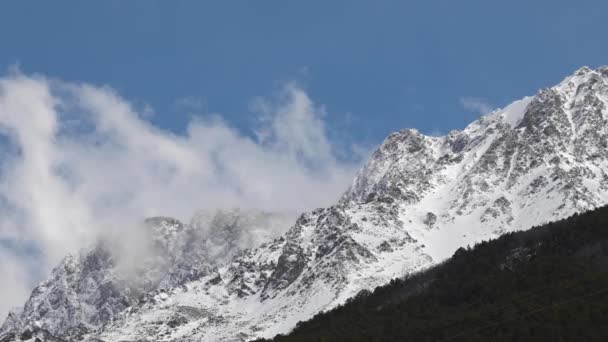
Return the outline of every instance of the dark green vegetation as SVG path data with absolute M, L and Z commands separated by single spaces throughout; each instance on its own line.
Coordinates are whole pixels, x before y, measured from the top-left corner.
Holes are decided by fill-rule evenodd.
M 608 341 L 608 206 L 523 232 L 510 233 L 490 242 L 483 242 L 473 248 L 459 249 L 451 259 L 431 269 L 391 283 L 370 293 L 362 293 L 342 306 L 326 313 L 319 314 L 309 321 L 300 323 L 289 336 L 277 336 L 273 341 L 519 341 Z

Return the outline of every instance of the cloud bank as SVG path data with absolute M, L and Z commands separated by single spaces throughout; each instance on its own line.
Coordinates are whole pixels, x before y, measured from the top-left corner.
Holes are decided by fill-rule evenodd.
M 81 83 L 70 83 L 16 72 L 0 79 L 0 272 L 3 276 L 0 286 L 0 317 L 4 317 L 9 307 L 23 304 L 35 281 L 45 274 L 68 252 L 80 248 L 110 229 L 128 229 L 128 224 L 149 216 L 166 215 L 187 220 L 197 209 L 235 207 L 273 211 L 301 211 L 330 204 L 345 190 L 358 166 L 358 162 L 343 161 L 327 136 L 323 108 L 314 104 L 304 91 L 295 84 L 286 84 L 276 97 L 255 100 L 254 110 L 260 121 L 251 134 L 243 134 L 225 122 L 216 114 L 191 119 L 184 135 L 179 135 L 152 125 L 127 101 L 110 88 Z

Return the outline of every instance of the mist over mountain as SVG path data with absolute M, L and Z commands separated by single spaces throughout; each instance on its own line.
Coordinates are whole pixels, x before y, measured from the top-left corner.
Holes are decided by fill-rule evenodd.
M 338 146 L 329 140 L 324 118 L 324 109 L 313 102 L 298 84 L 289 82 L 279 85 L 275 94 L 254 99 L 256 106 L 249 114 L 255 125 L 248 131 L 237 130 L 214 113 L 202 112 L 191 118 L 184 134 L 178 134 L 152 124 L 150 118 L 156 115 L 148 107 L 122 97 L 113 89 L 86 83 L 68 82 L 37 75 L 28 75 L 16 69 L 0 79 L 0 226 L 0 273 L 7 275 L 0 284 L 0 315 L 5 316 L 11 306 L 21 306 L 37 283 L 44 279 L 66 254 L 95 243 L 100 239 L 118 240 L 133 249 L 147 247 L 138 245 L 141 221 L 146 217 L 171 216 L 187 223 L 200 208 L 213 213 L 217 208 L 238 208 L 291 215 L 336 201 L 360 165 L 356 156 L 347 160 L 338 156 L 351 150 Z M 258 226 L 248 239 L 261 239 L 275 234 L 276 228 Z M 252 247 L 243 239 L 238 245 Z M 261 232 L 262 228 L 269 228 L 268 234 Z

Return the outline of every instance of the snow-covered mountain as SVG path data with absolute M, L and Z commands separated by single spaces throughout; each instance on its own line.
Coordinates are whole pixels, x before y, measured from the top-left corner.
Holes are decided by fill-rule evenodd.
M 443 137 L 430 137 L 410 129 L 391 134 L 375 152 L 338 203 L 333 206 L 302 214 L 285 234 L 251 249 L 241 249 L 255 243 L 224 228 L 215 241 L 206 233 L 197 238 L 203 230 L 195 224 L 181 225 L 169 219 L 158 219 L 152 226 L 171 227 L 158 241 L 160 260 L 145 268 L 144 276 L 135 277 L 137 286 L 128 285 L 113 273 L 114 266 L 99 249 L 66 259 L 34 292 L 22 312 L 11 314 L 2 330 L 7 342 L 29 332 L 100 341 L 235 341 L 270 336 L 288 331 L 299 321 L 336 306 L 362 290 L 372 288 L 445 259 L 459 247 L 495 237 L 507 231 L 519 230 L 603 205 L 608 203 L 608 68 L 591 69 L 583 67 L 557 85 L 482 117 L 461 131 L 454 131 Z
M 124 244 L 116 242 L 117 237 L 104 239 L 91 248 L 85 249 L 76 255 L 68 255 L 53 271 L 50 277 L 35 288 L 23 309 L 11 312 L 1 329 L 0 341 L 11 340 L 13 335 L 37 331 L 42 337 L 55 336 L 71 339 L 97 329 L 114 318 L 118 313 L 144 300 L 150 300 L 153 291 L 163 292 L 174 287 L 217 272 L 217 267 L 224 264 L 241 250 L 254 247 L 283 233 L 293 221 L 295 215 L 287 213 L 270 213 L 232 209 L 230 210 L 199 211 L 188 225 L 172 218 L 158 217 L 146 219 L 142 227 L 130 227 L 131 231 L 142 229 L 130 237 L 118 236 L 126 240 Z

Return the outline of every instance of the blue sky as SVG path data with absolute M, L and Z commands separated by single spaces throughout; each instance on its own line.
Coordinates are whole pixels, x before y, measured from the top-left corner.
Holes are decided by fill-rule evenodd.
M 426 133 L 443 133 L 463 127 L 478 115 L 474 109 L 462 107 L 462 98 L 477 99 L 491 107 L 501 106 L 557 82 L 581 65 L 599 66 L 608 63 L 608 46 L 606 42 L 608 2 L 602 1 L 352 1 L 283 1 L 110 1 L 96 2 L 60 1 L 44 2 L 24 1 L 4 2 L 0 11 L 0 69 L 6 70 L 16 62 L 25 73 L 39 73 L 69 81 L 83 81 L 112 87 L 129 100 L 151 106 L 156 114 L 148 119 L 156 125 L 181 133 L 188 120 L 184 104 L 221 115 L 235 127 L 247 132 L 252 120 L 249 108 L 253 97 L 271 95 L 284 82 L 295 80 L 303 86 L 315 103 L 325 105 L 331 135 L 361 143 L 377 144 L 391 131 L 413 126 Z

